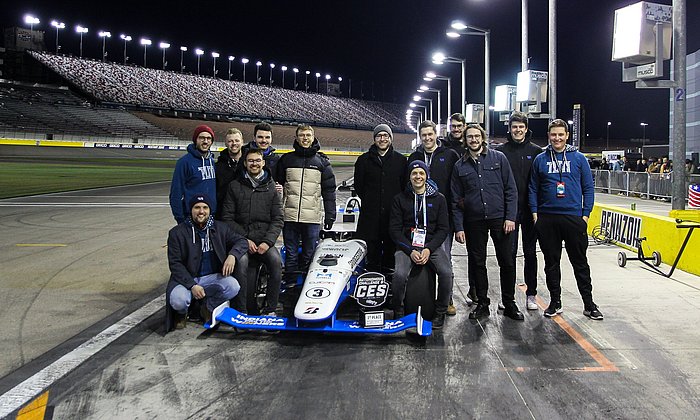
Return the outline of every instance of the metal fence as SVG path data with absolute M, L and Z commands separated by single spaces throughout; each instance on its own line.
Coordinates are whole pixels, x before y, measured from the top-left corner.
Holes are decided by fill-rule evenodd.
M 675 172 L 667 173 L 653 173 L 603 170 L 592 170 L 596 191 L 615 194 L 670 201 L 672 192 L 672 182 Z M 685 178 L 686 186 L 685 190 L 687 199 L 688 184 L 700 184 L 700 175 L 689 175 L 682 174 Z

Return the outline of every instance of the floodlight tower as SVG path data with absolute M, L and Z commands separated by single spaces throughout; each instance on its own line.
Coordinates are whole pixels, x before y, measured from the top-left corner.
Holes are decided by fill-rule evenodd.
M 79 57 L 82 58 L 83 52 L 83 35 L 84 33 L 88 33 L 88 28 L 86 27 L 82 27 L 81 25 L 77 25 L 75 29 L 78 34 L 79 32 L 80 40 Z
M 65 23 L 56 21 L 57 20 L 53 20 L 50 25 L 56 28 L 56 53 L 57 55 L 60 48 L 59 41 L 59 29 L 64 29 L 65 27 Z
M 181 52 L 180 57 L 180 72 L 183 73 L 184 71 L 184 53 L 189 50 L 188 49 L 186 46 L 181 46 L 180 49 Z
M 255 63 L 256 67 L 256 84 L 259 84 L 260 80 L 259 71 L 260 73 L 260 67 L 262 66 L 262 62 L 260 61 L 258 61 Z
M 297 74 L 299 73 L 299 69 L 295 67 L 294 69 L 293 67 L 294 77 L 294 90 L 298 89 L 297 88 Z
M 124 41 L 123 60 L 123 64 L 126 65 L 128 57 L 127 56 L 127 43 L 131 41 L 132 37 L 128 35 L 122 34 L 121 33 L 120 38 Z
M 246 65 L 249 61 L 249 59 L 247 58 L 242 58 L 241 60 L 243 68 L 243 82 L 246 82 L 246 75 L 245 77 L 246 69 L 245 71 Z
M 276 65 L 274 63 L 270 63 L 270 68 L 269 81 L 269 85 L 271 88 L 273 81 L 273 69 L 274 69 Z
M 147 47 L 152 44 L 152 41 L 150 39 L 142 38 L 141 38 L 140 42 L 144 47 L 144 67 L 146 67 L 147 61 Z
M 281 67 L 282 73 L 282 88 L 284 88 L 285 77 L 285 73 L 288 68 L 288 67 L 284 65 Z
M 200 65 L 201 57 L 204 53 L 205 52 L 201 49 L 198 48 L 194 50 L 197 57 L 197 74 L 199 77 L 200 73 Z
M 166 52 L 167 50 L 170 46 L 170 44 L 166 42 L 161 42 L 160 41 L 159 46 L 162 50 L 162 69 L 165 70 L 167 64 L 166 57 Z
M 213 76 L 215 79 L 217 74 L 216 65 L 216 61 L 220 56 L 221 55 L 217 52 L 212 52 L 213 62 Z
M 447 56 L 441 52 L 435 52 L 432 57 L 432 61 L 434 64 L 441 65 L 445 63 L 457 63 L 461 64 L 461 96 L 460 113 L 464 113 L 466 105 L 466 59 L 456 58 Z
M 98 36 L 102 38 L 102 61 L 104 62 L 106 58 L 107 53 L 106 52 L 106 40 L 107 38 L 111 38 L 111 32 L 107 31 L 100 31 L 99 33 L 98 31 Z
M 236 56 L 228 56 L 228 80 L 231 80 L 231 70 L 232 62 L 234 61 L 235 57 Z

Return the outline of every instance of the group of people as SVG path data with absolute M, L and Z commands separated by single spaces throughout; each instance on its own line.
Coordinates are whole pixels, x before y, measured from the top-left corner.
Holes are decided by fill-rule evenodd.
M 507 318 L 524 320 L 515 300 L 516 257 L 518 252 L 518 233 L 522 231 L 527 310 L 537 310 L 537 240 L 544 255 L 546 283 L 552 298 L 543 315 L 553 318 L 562 312 L 560 259 L 563 241 L 584 303 L 584 315 L 597 320 L 604 318 L 592 297 L 590 269 L 587 260 L 587 223 L 594 201 L 593 179 L 586 157 L 568 144 L 568 123 L 557 118 L 548 125 L 549 144 L 544 150 L 532 143 L 527 114 L 514 111 L 509 120 L 508 142 L 495 149 L 490 147 L 482 126 L 467 122 L 461 113 L 451 115 L 449 136 L 439 139 L 436 124 L 426 120 L 419 125 L 420 146 L 407 158 L 392 147 L 393 131 L 386 123 L 375 126 L 372 146 L 355 161 L 353 186 L 362 203 L 356 236 L 367 243 L 366 270 L 385 273 L 392 284 L 394 318 L 404 316 L 403 302 L 408 279 L 413 266 L 429 265 L 437 274 L 437 295 L 433 328 L 442 329 L 447 315 L 455 315 L 451 253 L 454 239 L 468 250 L 468 304 L 475 305 L 468 318 L 477 319 L 489 316 L 487 245 L 489 235 L 494 243 L 500 274 L 501 295 L 499 307 Z M 190 300 L 212 296 L 202 308 L 202 317 L 211 316 L 209 302 L 236 298 L 238 309 L 246 312 L 246 289 L 252 286 L 247 271 L 249 258 L 258 258 L 271 270 L 265 314 L 275 314 L 282 276 L 280 255 L 274 244 L 282 231 L 286 253 L 285 277 L 307 269 L 317 243 L 321 227 L 330 231 L 335 220 L 335 178 L 329 160 L 321 151 L 312 126 L 299 125 L 292 151 L 279 157 L 272 146 L 272 127 L 265 123 L 255 125 L 253 141 L 244 145 L 242 132 L 231 128 L 226 135 L 226 147 L 215 164 L 210 149 L 214 134 L 208 126 L 197 126 L 187 155 L 177 162 L 170 195 L 171 207 L 178 225 L 170 231 L 168 255 L 172 274 L 168 289 L 169 303 L 176 314 L 176 326 L 183 326 Z M 207 291 L 212 274 L 222 279 L 220 288 Z

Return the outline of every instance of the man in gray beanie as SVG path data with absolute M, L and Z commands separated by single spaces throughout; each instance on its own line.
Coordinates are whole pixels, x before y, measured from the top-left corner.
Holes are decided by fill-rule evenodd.
M 395 151 L 392 146 L 393 134 L 392 129 L 386 124 L 379 124 L 373 130 L 374 142 L 369 151 L 361 155 L 356 161 L 354 171 L 354 186 L 355 190 L 362 201 L 362 209 L 358 223 L 357 236 L 366 241 L 368 247 L 367 256 L 367 270 L 388 274 L 393 273 L 395 246 L 389 235 L 389 220 L 393 199 L 407 184 L 407 159 L 400 153 Z

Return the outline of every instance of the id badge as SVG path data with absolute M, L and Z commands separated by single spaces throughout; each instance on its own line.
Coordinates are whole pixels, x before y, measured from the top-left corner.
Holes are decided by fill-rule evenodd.
M 563 182 L 557 182 L 556 187 L 556 195 L 558 198 L 562 198 L 565 197 L 565 183 Z
M 426 235 L 426 230 L 424 229 L 419 229 L 417 228 L 413 230 L 412 235 L 412 246 L 417 247 L 421 247 L 422 249 L 425 245 Z

